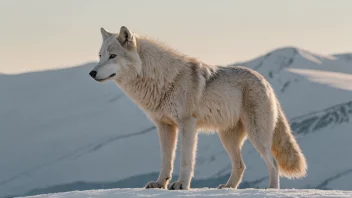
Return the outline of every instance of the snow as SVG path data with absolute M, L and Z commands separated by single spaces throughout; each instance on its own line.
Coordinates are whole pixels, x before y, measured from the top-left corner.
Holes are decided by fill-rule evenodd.
M 78 191 L 69 192 L 65 193 L 51 194 L 40 195 L 36 196 L 32 196 L 32 198 L 84 198 L 88 197 L 92 198 L 96 197 L 103 198 L 113 198 L 117 197 L 122 198 L 145 197 L 171 198 L 186 197 L 204 197 L 208 198 L 215 197 L 219 197 L 223 198 L 230 197 L 252 198 L 275 197 L 283 197 L 287 198 L 292 197 L 296 198 L 307 197 L 311 198 L 316 197 L 322 198 L 335 197 L 335 198 L 352 197 L 352 191 L 323 190 L 301 189 L 302 190 L 292 189 L 282 189 L 278 190 L 272 189 L 241 189 L 237 190 L 229 189 L 224 189 L 220 190 L 216 189 L 194 189 L 186 191 L 174 191 L 154 189 L 150 190 L 142 189 L 113 189 L 109 190 L 100 190 Z
M 304 69 L 296 69 L 292 68 L 294 69 L 288 69 L 290 72 L 299 74 L 308 78 L 313 82 L 323 84 L 344 90 L 351 91 L 352 91 L 352 74 L 348 74 L 337 72 L 329 72 L 316 70 Z
M 83 190 L 107 188 L 143 187 L 148 181 L 157 179 L 160 161 L 158 138 L 154 126 L 137 106 L 112 82 L 99 84 L 90 78 L 88 73 L 94 66 L 94 62 L 80 66 L 65 69 L 0 76 L 0 135 L 0 196 L 23 195 L 31 195 L 72 190 Z M 350 54 L 334 55 L 320 55 L 296 48 L 281 48 L 250 61 L 236 64 L 254 68 L 265 76 L 271 83 L 293 127 L 299 143 L 308 161 L 308 175 L 303 179 L 295 180 L 281 179 L 281 187 L 286 188 L 309 188 L 351 190 L 352 172 L 351 144 L 352 112 L 352 92 L 351 88 L 352 62 Z M 191 184 L 191 188 L 214 187 L 227 181 L 231 168 L 230 161 L 216 134 L 201 134 L 199 140 L 195 177 Z M 264 162 L 248 140 L 241 151 L 247 168 L 240 188 L 265 188 L 268 182 L 267 177 L 268 173 Z M 179 159 L 177 154 L 174 175 L 179 173 Z

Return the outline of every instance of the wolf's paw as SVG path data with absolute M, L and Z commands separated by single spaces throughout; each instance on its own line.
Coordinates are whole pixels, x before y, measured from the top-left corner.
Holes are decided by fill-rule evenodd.
M 168 189 L 171 190 L 187 190 L 189 189 L 189 185 L 186 184 L 182 182 L 176 181 L 178 182 L 174 182 L 168 185 Z
M 156 188 L 163 189 L 166 187 L 164 186 L 163 185 L 158 183 L 158 182 L 151 181 L 147 183 L 145 187 L 147 189 L 152 188 Z
M 223 189 L 234 188 L 230 186 L 225 184 L 221 184 L 216 188 L 219 189 Z

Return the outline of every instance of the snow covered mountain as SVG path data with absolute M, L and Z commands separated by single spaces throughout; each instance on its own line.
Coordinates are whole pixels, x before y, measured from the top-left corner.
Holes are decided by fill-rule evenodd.
M 0 196 L 31 194 L 76 190 L 121 187 L 142 187 L 146 182 L 156 179 L 159 168 L 159 144 L 155 128 L 139 108 L 112 82 L 98 84 L 89 77 L 88 73 L 94 66 L 93 62 L 81 66 L 64 69 L 12 75 L 0 74 L 0 110 Z M 352 136 L 352 54 L 342 54 L 327 56 L 318 55 L 301 49 L 291 47 L 278 49 L 253 60 L 232 65 L 242 65 L 255 69 L 264 75 L 271 83 L 290 121 L 299 143 L 308 160 L 308 176 L 300 180 L 292 180 L 282 179 L 282 188 L 310 188 L 352 190 L 352 159 L 350 151 L 352 147 L 350 143 Z M 216 135 L 201 134 L 199 141 L 195 177 L 191 187 L 214 187 L 227 180 L 230 173 L 230 161 L 220 142 Z M 267 173 L 265 163 L 247 140 L 242 152 L 247 167 L 241 187 L 267 187 Z M 175 175 L 179 171 L 177 157 Z

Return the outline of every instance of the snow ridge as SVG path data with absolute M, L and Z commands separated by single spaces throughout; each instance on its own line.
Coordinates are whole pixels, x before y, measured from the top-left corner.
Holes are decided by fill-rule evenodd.
M 310 113 L 306 115 L 296 117 L 291 119 L 291 126 L 293 131 L 297 134 L 301 135 L 301 134 L 305 135 L 309 133 L 317 131 L 322 128 L 326 127 L 330 125 L 334 125 L 344 123 L 348 123 L 352 118 L 352 101 L 351 101 L 344 103 L 333 106 L 323 110 Z

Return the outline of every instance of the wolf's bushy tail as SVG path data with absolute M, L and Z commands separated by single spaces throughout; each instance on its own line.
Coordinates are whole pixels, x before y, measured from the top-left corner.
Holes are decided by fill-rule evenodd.
M 282 109 L 280 104 L 278 102 L 278 110 L 279 114 L 278 119 L 274 133 L 273 137 L 272 152 L 274 156 L 277 160 L 279 165 L 279 169 L 280 175 L 290 178 L 298 178 L 306 176 L 307 166 L 306 160 L 303 154 L 292 133 L 290 126 L 286 117 Z

